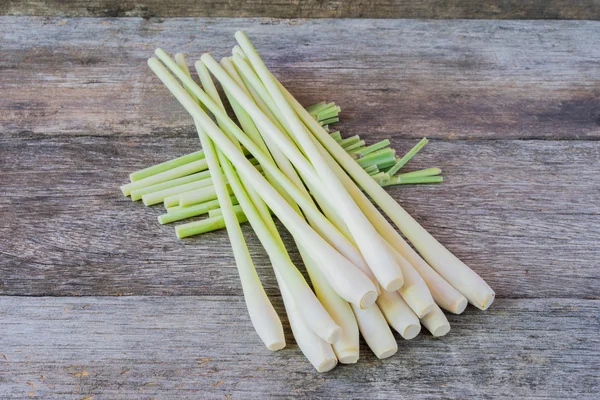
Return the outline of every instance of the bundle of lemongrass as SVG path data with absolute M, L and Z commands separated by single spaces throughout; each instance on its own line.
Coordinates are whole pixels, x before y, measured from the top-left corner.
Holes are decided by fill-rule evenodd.
M 331 370 L 337 363 L 355 363 L 359 356 L 359 332 L 378 358 L 387 358 L 398 350 L 390 325 L 405 339 L 415 338 L 423 325 L 435 336 L 443 336 L 451 329 L 442 309 L 457 314 L 463 313 L 468 302 L 485 311 L 494 300 L 494 293 L 484 280 L 452 254 L 426 231 L 383 189 L 382 185 L 402 183 L 402 174 L 394 175 L 427 141 L 422 141 L 403 158 L 380 161 L 391 153 L 386 142 L 364 147 L 359 138 L 341 139 L 338 133 L 329 133 L 324 126 L 337 121 L 338 106 L 322 103 L 304 109 L 269 71 L 245 34 L 237 31 L 233 55 L 217 62 L 207 53 L 195 64 L 202 87 L 191 78 L 184 57 L 178 53 L 175 61 L 159 48 L 148 62 L 149 66 L 193 118 L 203 150 L 133 173 L 130 183 L 121 187 L 124 193 L 150 204 L 164 202 L 168 212 L 158 218 L 162 224 L 207 213 L 203 228 L 181 225 L 180 237 L 225 226 L 233 249 L 246 303 L 254 328 L 269 349 L 277 350 L 286 346 L 281 322 L 264 291 L 254 267 L 239 224 L 248 221 L 265 249 L 273 266 L 293 334 L 299 347 L 315 368 L 321 372 Z M 293 236 L 315 292 L 291 260 L 272 218 L 273 213 Z M 239 123 L 229 118 L 209 73 L 219 81 Z M 438 181 L 439 169 L 428 169 L 414 173 L 407 179 Z M 367 194 L 393 222 L 418 251 L 414 250 L 371 202 Z M 365 162 L 373 153 L 383 158 Z

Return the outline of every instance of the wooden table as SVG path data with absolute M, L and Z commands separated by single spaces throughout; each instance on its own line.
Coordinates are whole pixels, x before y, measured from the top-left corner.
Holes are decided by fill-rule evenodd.
M 555 398 L 598 399 L 600 348 L 599 246 L 600 234 L 600 23 L 591 21 L 409 20 L 309 20 L 178 18 L 83 18 L 3 16 L 0 21 L 0 396 L 4 399 L 345 398 Z M 305 105 L 325 99 L 336 101 L 343 109 L 338 126 L 345 135 L 359 134 L 371 142 L 390 137 L 394 148 L 403 153 L 425 135 L 432 141 L 408 166 L 412 169 L 438 165 L 444 172 L 444 184 L 390 188 L 394 197 L 438 239 L 488 281 L 498 294 L 494 305 L 485 313 L 469 307 L 463 315 L 449 317 L 453 329 L 445 338 L 435 339 L 425 333 L 410 341 L 400 341 L 398 355 L 380 362 L 363 343 L 360 362 L 321 375 L 313 370 L 294 343 L 285 320 L 288 348 L 273 354 L 264 347 L 250 326 L 225 232 L 217 232 L 186 240 L 176 240 L 172 226 L 158 226 L 159 207 L 148 209 L 121 196 L 118 187 L 131 171 L 199 148 L 190 119 L 147 68 L 146 61 L 156 47 L 188 53 L 192 59 L 209 50 L 217 57 L 229 54 L 236 29 L 245 29 L 275 73 Z M 281 313 L 282 305 L 268 260 L 250 229 L 243 228 L 265 288 Z

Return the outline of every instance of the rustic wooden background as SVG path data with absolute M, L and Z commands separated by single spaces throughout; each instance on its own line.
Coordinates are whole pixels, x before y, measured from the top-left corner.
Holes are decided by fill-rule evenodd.
M 481 1 L 333 2 L 282 0 L 277 3 L 179 0 L 166 6 L 157 1 L 8 1 L 0 5 L 0 103 L 0 399 L 75 399 L 384 398 L 552 398 L 595 399 L 600 385 L 600 247 L 600 21 L 513 21 L 520 18 L 599 19 L 599 1 Z M 438 341 L 425 333 L 411 341 L 401 341 L 398 355 L 379 362 L 363 343 L 361 362 L 322 375 L 315 372 L 296 347 L 288 330 L 288 348 L 274 354 L 265 349 L 251 328 L 224 231 L 180 242 L 170 226 L 159 226 L 155 218 L 161 211 L 125 200 L 117 189 L 131 171 L 199 148 L 190 120 L 144 64 L 155 47 L 189 53 L 191 60 L 207 50 L 221 57 L 231 50 L 234 30 L 246 29 L 271 68 L 304 104 L 332 99 L 343 107 L 339 127 L 345 135 L 358 134 L 371 141 L 389 137 L 400 153 L 425 135 L 433 141 L 408 165 L 412 169 L 439 165 L 445 174 L 444 184 L 394 188 L 389 190 L 430 232 L 486 279 L 497 292 L 497 300 L 486 313 L 469 308 L 462 316 L 450 316 L 452 331 Z M 279 311 L 283 309 L 267 259 L 250 230 L 244 229 L 263 282 Z M 348 17 L 383 17 L 388 19 L 161 18 L 187 16 Z M 499 18 L 505 20 L 409 20 L 413 18 Z

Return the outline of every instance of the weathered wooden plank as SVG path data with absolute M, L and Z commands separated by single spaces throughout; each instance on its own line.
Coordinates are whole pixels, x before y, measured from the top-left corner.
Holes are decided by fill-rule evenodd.
M 125 182 L 130 171 L 183 154 L 197 148 L 197 138 L 190 132 L 184 135 L 136 137 L 48 137 L 30 134 L 13 137 L 9 135 L 0 141 L 0 207 L 2 218 L 0 226 L 0 294 L 11 295 L 202 295 L 241 295 L 241 290 L 225 233 L 221 232 L 181 241 L 175 238 L 172 226 L 160 226 L 154 218 L 162 212 L 160 205 L 151 209 L 122 197 L 117 185 Z M 441 167 L 446 178 L 444 184 L 391 188 L 390 192 L 436 237 L 490 282 L 500 297 L 561 297 L 598 298 L 600 271 L 598 267 L 600 234 L 597 172 L 600 167 L 600 141 L 439 141 L 431 142 L 408 166 L 406 170 L 437 166 Z M 274 277 L 258 241 L 247 226 L 245 233 L 268 292 L 277 293 Z M 392 145 L 400 152 L 406 151 L 416 142 L 392 135 Z M 381 135 L 364 135 L 369 140 L 383 139 Z
M 233 34 L 236 29 L 245 29 L 275 72 L 303 102 L 309 103 L 325 99 L 338 101 L 344 110 L 345 127 L 352 131 L 411 137 L 464 138 L 551 138 L 555 139 L 600 138 L 600 45 L 600 21 L 464 21 L 364 20 L 323 20 L 275 21 L 256 19 L 183 19 L 149 20 L 138 18 L 112 19 L 73 19 L 1 17 L 0 22 L 0 132 L 18 135 L 25 133 L 128 136 L 189 130 L 190 120 L 147 68 L 146 61 L 156 46 L 163 46 L 168 52 L 182 51 L 196 57 L 206 50 L 218 57 L 228 54 L 234 42 Z
M 600 381 L 600 372 L 597 361 L 600 356 L 600 302 L 592 300 L 498 300 L 486 313 L 469 308 L 462 316 L 450 316 L 452 331 L 440 340 L 424 334 L 411 341 L 401 341 L 398 355 L 383 361 L 377 360 L 363 343 L 359 364 L 339 367 L 326 374 L 316 373 L 294 344 L 286 323 L 288 348 L 271 354 L 254 334 L 241 298 L 219 297 L 25 298 L 19 297 L 0 297 L 0 396 L 4 399 L 43 398 L 109 398 L 113 399 L 188 398 L 216 399 L 281 398 L 321 399 L 346 398 L 392 398 L 437 399 L 442 398 L 595 399 Z M 274 299 L 280 312 L 279 299 Z
M 262 1 L 205 0 L 201 1 L 183 0 L 164 2 L 157 0 L 104 0 L 91 2 L 82 0 L 8 0 L 0 4 L 0 14 L 19 15 L 106 17 L 233 17 L 317 18 L 453 18 L 532 19 L 600 19 L 600 6 L 596 0 L 579 0 L 575 1 L 559 0 L 550 1 L 536 0 L 524 2 L 514 0 L 490 1 L 460 0 L 456 1 L 440 0 L 418 0 L 400 1 L 396 0 L 344 1 L 292 0 Z

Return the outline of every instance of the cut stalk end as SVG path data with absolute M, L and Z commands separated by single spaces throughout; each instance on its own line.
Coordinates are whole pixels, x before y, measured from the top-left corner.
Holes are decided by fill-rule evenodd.
M 267 344 L 267 348 L 272 351 L 277 351 L 282 349 L 285 348 L 286 344 L 285 341 L 277 341 Z
M 373 305 L 375 302 L 377 298 L 377 293 L 373 291 L 371 291 L 366 294 L 360 299 L 360 303 L 359 305 L 361 309 L 365 309 Z
M 382 283 L 382 285 L 385 290 L 390 292 L 399 290 L 403 285 L 404 284 L 404 280 L 401 276 L 396 278 L 389 281 L 384 285 Z
M 336 354 L 338 359 L 341 364 L 356 364 L 359 358 L 359 353 L 358 349 L 354 348 L 349 348 Z
M 409 340 L 414 338 L 420 333 L 421 329 L 421 325 L 419 324 L 413 324 L 407 326 L 404 331 L 400 333 L 401 335 L 405 340 Z
M 337 358 L 331 358 L 325 360 L 315 367 L 318 372 L 327 372 L 331 370 L 336 366 L 338 361 Z

